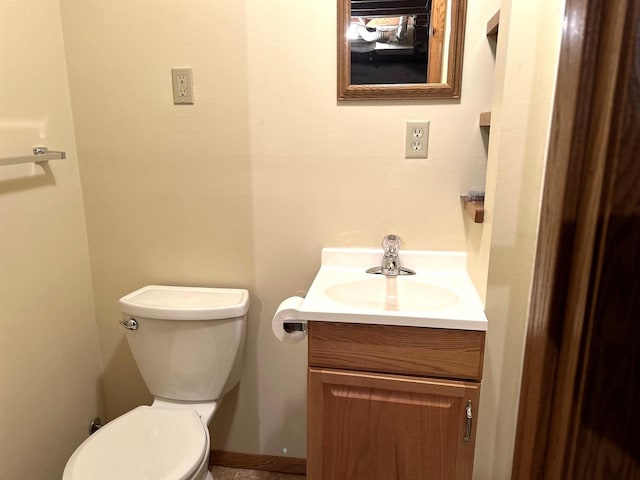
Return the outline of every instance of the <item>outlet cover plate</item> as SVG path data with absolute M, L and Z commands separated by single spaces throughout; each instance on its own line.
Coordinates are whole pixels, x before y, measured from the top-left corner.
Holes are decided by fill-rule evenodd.
M 193 85 L 192 68 L 172 68 L 173 100 L 174 104 L 194 104 L 193 93 Z
M 428 151 L 429 129 L 430 121 L 406 121 L 405 148 L 405 158 L 428 158 Z

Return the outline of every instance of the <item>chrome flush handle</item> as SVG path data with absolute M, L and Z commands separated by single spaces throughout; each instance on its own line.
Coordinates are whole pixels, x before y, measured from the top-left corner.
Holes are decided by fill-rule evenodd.
M 120 322 L 124 327 L 130 330 L 137 330 L 138 328 L 138 322 L 133 318 L 129 318 L 128 320 L 124 320 Z

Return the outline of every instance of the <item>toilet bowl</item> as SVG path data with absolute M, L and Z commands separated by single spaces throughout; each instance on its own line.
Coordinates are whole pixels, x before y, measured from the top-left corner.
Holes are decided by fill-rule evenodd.
M 249 296 L 247 290 L 159 286 L 146 286 L 120 299 L 121 323 L 126 329 L 127 339 L 141 374 L 154 398 L 152 406 L 139 406 L 111 421 L 83 442 L 68 460 L 62 480 L 203 480 L 212 478 L 208 470 L 210 443 L 208 426 L 224 394 L 238 383 L 242 366 Z
M 206 479 L 209 444 L 209 438 L 206 427 L 194 411 L 140 406 L 110 422 L 84 442 L 74 453 L 68 462 L 62 479 L 93 479 L 97 480 L 118 479 L 126 480 L 143 479 L 160 479 L 201 480 Z

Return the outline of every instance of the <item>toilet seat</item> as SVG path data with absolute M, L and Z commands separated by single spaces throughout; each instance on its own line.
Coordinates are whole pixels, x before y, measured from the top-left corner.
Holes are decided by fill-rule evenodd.
M 190 480 L 197 472 L 208 452 L 209 444 L 208 433 L 199 416 L 194 410 L 140 406 L 110 422 L 86 440 L 74 453 L 66 465 L 62 480 Z

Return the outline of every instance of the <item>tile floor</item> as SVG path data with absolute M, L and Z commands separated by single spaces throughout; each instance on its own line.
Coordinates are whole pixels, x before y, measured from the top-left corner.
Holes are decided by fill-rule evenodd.
M 214 480 L 305 480 L 305 476 L 259 471 L 213 466 L 211 470 Z

